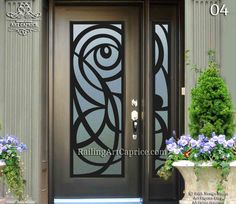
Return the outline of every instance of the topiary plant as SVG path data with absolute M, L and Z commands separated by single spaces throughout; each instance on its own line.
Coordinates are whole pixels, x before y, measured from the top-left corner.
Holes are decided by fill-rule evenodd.
M 191 137 L 198 138 L 199 134 L 203 134 L 210 138 L 213 132 L 218 135 L 223 133 L 227 138 L 231 138 L 234 132 L 234 123 L 233 106 L 231 97 L 226 86 L 225 81 L 221 78 L 220 73 L 218 66 L 214 60 L 210 60 L 208 68 L 201 72 L 196 84 L 196 86 L 192 89 L 191 94 L 192 99 L 191 104 L 189 108 L 190 122 L 189 126 Z

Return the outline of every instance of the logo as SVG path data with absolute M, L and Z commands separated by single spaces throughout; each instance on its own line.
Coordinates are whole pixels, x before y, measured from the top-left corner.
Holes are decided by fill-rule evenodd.
M 25 36 L 30 33 L 34 32 L 39 31 L 39 29 L 38 22 L 41 15 L 41 13 L 33 13 L 29 2 L 21 2 L 16 12 L 9 12 L 5 15 L 10 18 L 11 21 L 8 30 L 17 32 L 20 35 Z

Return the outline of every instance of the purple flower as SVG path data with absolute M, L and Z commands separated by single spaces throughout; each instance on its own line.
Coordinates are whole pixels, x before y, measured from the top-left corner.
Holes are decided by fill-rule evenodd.
M 208 142 L 208 138 L 206 137 L 202 134 L 201 135 L 200 134 L 198 138 L 199 142 L 205 142 L 203 143 Z
M 5 152 L 7 152 L 7 154 L 11 154 L 13 148 L 17 150 L 19 152 L 21 152 L 27 149 L 27 146 L 24 144 L 19 142 L 19 140 L 16 136 L 12 135 L 9 135 L 5 136 L 6 137 L 0 139 L 0 153 Z
M 176 142 L 176 141 L 172 136 L 171 138 L 166 140 L 166 145 L 171 144 Z
M 211 148 L 214 148 L 216 146 L 215 142 L 214 142 L 210 140 L 208 143 Z
M 21 153 L 23 151 L 21 147 L 19 145 L 17 148 L 17 151 Z
M 5 146 L 4 146 L 0 149 L 4 152 L 7 151 L 7 147 Z
M 4 145 L 5 143 L 6 145 L 6 141 L 4 139 L 0 139 L 0 144 Z
M 27 148 L 26 144 L 21 143 L 20 146 L 22 150 L 27 150 Z
M 190 137 L 190 135 L 184 135 L 180 137 L 180 140 L 186 140 L 187 142 L 191 142 L 189 141 L 193 138 Z
M 206 152 L 211 153 L 209 152 L 213 149 L 212 148 L 209 143 L 208 141 L 207 143 L 206 143 L 203 145 L 201 150 L 200 151 L 201 153 L 205 153 Z
M 218 140 L 218 136 L 213 136 L 210 140 L 214 142 L 217 142 Z
M 227 147 L 232 148 L 234 145 L 234 140 L 232 139 L 228 140 L 226 143 Z
M 212 133 L 212 137 L 209 139 L 203 135 L 204 134 L 199 135 L 198 140 L 191 138 L 191 136 L 187 135 L 182 135 L 179 140 L 174 139 L 176 138 L 171 137 L 170 139 L 166 140 L 166 146 L 167 150 L 173 154 L 183 154 L 183 156 L 186 151 L 184 151 L 193 148 L 196 150 L 196 155 L 193 156 L 197 156 L 201 154 L 207 154 L 205 153 L 211 154 L 212 150 L 216 148 L 218 148 L 217 144 L 219 144 L 225 148 L 231 148 L 235 146 L 236 146 L 236 135 L 234 135 L 231 139 L 227 140 L 225 135 L 220 135 L 218 136 L 214 133 Z M 22 146 L 18 145 L 20 148 L 16 150 L 22 151 L 22 149 L 26 149 L 26 146 Z
M 198 141 L 197 141 L 193 139 L 191 139 L 190 142 L 191 147 L 193 148 L 197 146 L 198 145 Z
M 207 152 L 211 150 L 211 147 L 209 145 L 205 145 L 203 148 L 204 152 Z
M 225 137 L 225 135 L 219 135 L 218 138 L 218 143 L 220 144 L 224 144 L 226 142 Z
M 236 142 L 236 135 L 234 135 L 232 139 Z
M 19 143 L 19 141 L 17 137 L 13 135 L 8 135 L 10 136 L 6 136 L 5 140 L 7 144 L 9 144 L 18 145 Z
M 200 140 L 204 140 L 205 138 L 206 137 L 202 134 L 198 136 L 199 141 Z
M 181 139 L 176 143 L 180 146 L 183 147 L 187 145 L 188 143 L 189 142 L 185 139 Z
M 173 152 L 177 147 L 176 143 L 170 143 L 172 144 L 168 144 L 166 147 L 169 152 Z
M 27 146 L 25 144 L 21 143 L 22 144 L 18 145 L 16 149 L 17 149 L 17 151 L 21 153 L 23 151 L 27 149 Z
M 204 147 L 207 142 L 202 141 L 198 140 L 198 147 Z

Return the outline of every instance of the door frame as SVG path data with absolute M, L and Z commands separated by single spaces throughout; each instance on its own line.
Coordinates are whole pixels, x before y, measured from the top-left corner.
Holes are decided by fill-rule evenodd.
M 107 0 L 99 1 L 100 0 L 94 1 L 85 1 L 79 0 L 75 1 L 71 0 L 49 0 L 49 14 L 48 18 L 49 30 L 48 34 L 49 42 L 48 48 L 49 50 L 49 56 L 48 61 L 49 65 L 48 74 L 48 125 L 49 149 L 48 153 L 49 167 L 48 184 L 49 188 L 48 197 L 48 202 L 52 204 L 54 199 L 53 178 L 53 147 L 54 143 L 53 136 L 53 116 L 54 112 L 53 108 L 54 92 L 53 94 L 54 68 L 54 11 L 56 6 L 71 6 L 75 5 L 77 6 L 84 5 L 82 6 L 117 5 L 135 5 L 140 7 L 142 11 L 141 24 L 141 48 L 140 55 L 141 53 L 140 80 L 140 94 L 141 100 L 140 102 L 141 118 L 143 122 L 140 133 L 141 137 L 141 148 L 146 149 L 151 149 L 152 145 L 149 137 L 144 137 L 144 135 L 152 135 L 152 118 L 150 114 L 152 106 L 151 95 L 150 88 L 152 84 L 149 79 L 152 73 L 151 69 L 150 52 L 151 47 L 150 46 L 150 11 L 149 6 L 151 0 L 123 0 L 112 2 Z M 178 82 L 178 87 L 184 87 L 184 48 L 185 44 L 184 39 L 184 0 L 153 0 L 152 3 L 157 4 L 177 5 L 178 9 L 178 26 L 179 30 L 178 35 L 178 47 L 177 60 L 179 69 L 177 70 Z M 151 173 L 150 164 L 151 161 L 148 157 L 142 156 L 140 164 L 141 170 L 141 189 L 140 196 L 145 204 L 157 203 L 154 201 L 149 201 L 149 181 Z M 181 90 L 177 90 L 178 100 L 176 113 L 178 116 L 178 122 L 177 135 L 180 135 L 184 133 L 184 98 L 181 94 Z M 180 183 L 178 187 L 179 198 L 181 195 L 181 189 L 183 185 L 182 181 L 178 175 Z M 171 202 L 176 204 L 176 201 Z

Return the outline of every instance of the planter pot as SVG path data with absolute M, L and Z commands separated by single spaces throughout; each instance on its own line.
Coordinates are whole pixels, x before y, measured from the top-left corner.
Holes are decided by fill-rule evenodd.
M 195 174 L 194 167 L 194 163 L 190 161 L 183 160 L 179 161 L 173 163 L 173 166 L 177 168 L 180 172 L 184 179 L 185 183 L 185 188 L 184 195 L 183 199 L 178 202 L 181 204 L 218 204 L 222 203 L 227 204 L 236 204 L 236 191 L 235 189 L 236 185 L 235 180 L 236 182 L 236 161 L 230 163 L 230 173 L 228 177 L 228 181 L 224 183 L 226 198 L 225 196 L 225 200 L 222 195 L 217 194 L 217 183 L 220 179 L 220 170 L 215 169 L 210 162 L 201 164 L 199 170 L 199 178 L 198 182 Z
M 5 204 L 6 203 L 6 199 L 4 197 L 4 190 L 3 185 L 4 184 L 0 183 L 0 204 Z M 4 167 L 5 167 L 5 163 L 1 161 L 0 162 L 0 176 L 2 176 L 2 173 L 1 172 Z

